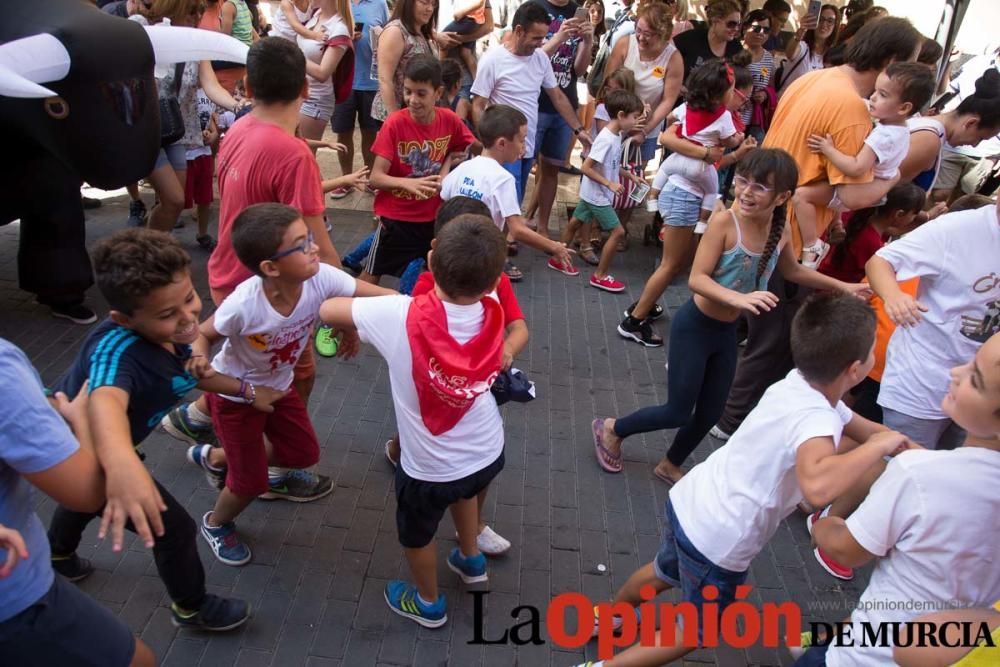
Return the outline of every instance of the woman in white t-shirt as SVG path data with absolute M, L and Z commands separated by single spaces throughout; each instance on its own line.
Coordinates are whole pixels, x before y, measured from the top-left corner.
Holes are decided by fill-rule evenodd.
M 318 0 L 316 4 L 317 10 L 304 26 L 310 31 L 324 33 L 325 39 L 321 41 L 297 35 L 296 41 L 306 58 L 306 69 L 310 96 L 302 103 L 300 111 L 300 128 L 303 138 L 317 140 L 321 139 L 333 112 L 335 101 L 334 84 L 335 74 L 348 49 L 353 50 L 352 36 L 354 27 L 349 0 Z
M 786 59 L 775 76 L 775 89 L 780 97 L 790 84 L 802 76 L 812 71 L 822 69 L 824 54 L 836 43 L 840 26 L 839 10 L 834 4 L 824 4 L 817 19 L 805 15 L 800 21 L 800 27 L 788 43 L 784 54 Z

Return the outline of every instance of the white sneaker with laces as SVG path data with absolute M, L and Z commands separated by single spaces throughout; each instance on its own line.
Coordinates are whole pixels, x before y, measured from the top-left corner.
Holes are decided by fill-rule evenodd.
M 492 556 L 497 556 L 505 553 L 512 547 L 511 542 L 497 533 L 487 524 L 477 537 L 477 546 L 482 553 Z

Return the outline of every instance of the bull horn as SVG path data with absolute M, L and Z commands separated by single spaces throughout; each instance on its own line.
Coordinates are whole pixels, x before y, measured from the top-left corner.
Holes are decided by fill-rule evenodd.
M 0 44 L 0 68 L 4 71 L 0 76 L 3 86 L 0 93 L 10 97 L 48 97 L 56 94 L 41 86 L 28 84 L 36 84 L 62 80 L 69 73 L 71 61 L 69 53 L 60 41 L 51 34 L 43 33 Z
M 0 65 L 0 96 L 14 98 L 45 98 L 58 95 L 53 91 L 29 80 L 3 65 Z
M 209 30 L 201 29 L 158 25 L 146 27 L 147 34 L 153 47 L 156 65 L 166 65 L 184 62 L 207 60 L 218 60 L 230 62 L 246 63 L 248 47 L 240 41 L 229 36 Z

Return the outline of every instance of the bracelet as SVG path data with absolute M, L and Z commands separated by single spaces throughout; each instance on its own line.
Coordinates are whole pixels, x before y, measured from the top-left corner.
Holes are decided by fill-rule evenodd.
M 711 154 L 711 149 L 707 147 L 706 146 L 706 151 L 705 155 L 702 159 L 702 161 L 708 161 L 709 158 Z
M 246 384 L 249 391 L 249 397 L 244 396 L 243 399 L 247 405 L 252 405 L 256 400 L 256 393 L 255 386 L 251 383 L 247 382 Z
M 582 132 L 583 132 L 585 128 L 583 126 L 579 126 L 578 128 L 574 130 L 574 135 L 578 135 Z
M 237 393 L 238 397 L 245 400 L 246 381 L 243 379 L 241 379 L 239 389 Z

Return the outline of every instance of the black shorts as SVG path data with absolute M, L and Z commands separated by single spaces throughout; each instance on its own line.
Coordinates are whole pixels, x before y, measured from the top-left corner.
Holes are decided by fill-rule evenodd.
M 395 485 L 397 504 L 396 519 L 399 542 L 405 548 L 421 548 L 431 543 L 447 508 L 460 500 L 473 498 L 486 488 L 504 467 L 505 457 L 503 451 L 496 460 L 482 469 L 463 478 L 447 482 L 431 482 L 414 479 L 405 473 L 401 465 L 396 466 Z
M 376 91 L 353 90 L 350 96 L 342 102 L 336 103 L 331 119 L 331 126 L 334 133 L 348 133 L 353 132 L 355 125 L 355 119 L 362 130 L 377 131 L 381 128 L 382 122 L 375 119 L 371 116 L 371 110 Z
M 135 653 L 136 640 L 129 628 L 102 605 L 56 574 L 53 585 L 36 603 L 15 616 L 0 623 L 0 654 L 4 665 L 34 666 L 71 665 L 83 667 L 128 667 Z
M 431 248 L 431 242 L 434 237 L 434 221 L 424 222 L 406 222 L 394 220 L 382 216 L 368 258 L 365 270 L 373 276 L 389 275 L 400 276 L 413 259 L 425 259 Z

